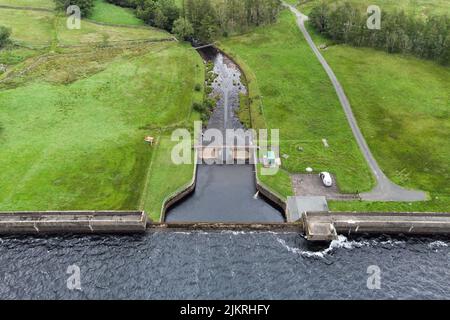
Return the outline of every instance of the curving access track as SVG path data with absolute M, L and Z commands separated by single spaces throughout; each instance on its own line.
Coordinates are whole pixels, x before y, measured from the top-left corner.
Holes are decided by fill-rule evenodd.
M 316 46 L 306 28 L 304 22 L 309 18 L 293 6 L 286 3 L 282 3 L 287 7 L 295 14 L 298 26 L 309 45 L 328 75 L 335 89 L 336 93 L 343 108 L 349 124 L 359 147 L 376 180 L 376 186 L 372 191 L 360 194 L 361 199 L 371 201 L 422 201 L 427 200 L 427 195 L 424 191 L 407 190 L 391 182 L 388 177 L 384 174 L 371 152 L 359 128 L 348 99 L 345 94 L 343 89 L 333 71 Z

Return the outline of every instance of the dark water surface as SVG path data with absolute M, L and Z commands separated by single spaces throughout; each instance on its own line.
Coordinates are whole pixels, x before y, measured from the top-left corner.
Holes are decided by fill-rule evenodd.
M 181 232 L 158 231 L 139 236 L 88 236 L 0 238 L 0 298 L 6 299 L 21 298 L 49 298 L 81 299 L 102 298 L 195 299 L 202 298 L 299 299 L 322 298 L 450 298 L 450 240 L 431 238 L 363 238 L 348 240 L 342 237 L 328 248 L 313 248 L 300 236 L 293 232 L 234 232 L 230 231 L 204 232 L 199 231 Z M 69 276 L 66 272 L 69 265 L 77 264 L 81 270 L 81 290 L 68 290 L 66 283 Z M 367 268 L 371 265 L 377 265 L 381 271 L 381 290 L 371 290 L 367 288 Z
M 284 222 L 284 218 L 281 209 L 271 205 L 268 201 L 264 200 L 261 195 L 256 194 L 254 167 L 253 165 L 199 165 L 197 173 L 197 185 L 194 193 L 183 201 L 170 209 L 166 216 L 166 222 L 173 222 L 177 221 L 190 222 L 237 222 L 241 223 L 262 222 Z

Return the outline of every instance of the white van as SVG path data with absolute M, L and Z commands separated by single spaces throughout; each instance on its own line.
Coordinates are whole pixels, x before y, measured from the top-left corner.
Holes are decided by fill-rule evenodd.
M 325 172 L 321 172 L 319 175 L 320 179 L 321 179 L 323 184 L 327 187 L 331 187 L 333 183 L 332 178 L 330 174 L 331 173 Z

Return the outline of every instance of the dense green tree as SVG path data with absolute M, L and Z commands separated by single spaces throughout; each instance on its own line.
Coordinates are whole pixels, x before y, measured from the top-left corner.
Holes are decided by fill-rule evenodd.
M 136 0 L 106 0 L 107 2 L 123 7 L 136 8 Z
M 227 35 L 231 33 L 242 32 L 247 30 L 251 27 L 275 22 L 279 12 L 281 3 L 280 0 L 182 0 L 182 10 L 178 8 L 173 0 L 106 0 L 109 2 L 122 6 L 136 8 L 136 15 L 150 25 L 171 31 L 181 38 L 186 39 L 194 39 L 200 42 L 210 42 L 220 35 Z M 180 15 L 183 19 L 179 19 Z
M 0 26 L 0 48 L 4 47 L 9 41 L 9 38 L 11 34 L 11 29 L 8 28 L 3 26 Z
M 309 20 L 316 28 L 321 33 L 326 31 L 329 24 L 328 22 L 329 14 L 329 7 L 325 2 L 321 2 L 320 4 L 314 7 L 311 11 L 309 16 Z
M 280 9 L 280 0 L 184 0 L 184 15 L 192 24 L 194 31 L 194 37 L 202 42 L 210 41 L 219 35 L 226 35 L 230 33 L 241 32 L 246 30 L 251 27 L 275 22 Z
M 172 33 L 174 33 L 179 39 L 186 40 L 191 40 L 193 35 L 194 35 L 194 31 L 191 23 L 186 19 L 182 17 L 181 17 L 175 21 L 173 26 Z

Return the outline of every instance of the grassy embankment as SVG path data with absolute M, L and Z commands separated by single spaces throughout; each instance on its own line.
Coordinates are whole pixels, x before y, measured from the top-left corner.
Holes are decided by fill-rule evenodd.
M 356 48 L 346 45 L 335 45 L 315 32 L 312 27 L 308 27 L 317 45 L 326 43 L 330 46 L 322 52 L 344 87 L 360 127 L 374 155 L 382 168 L 392 181 L 407 188 L 420 189 L 429 192 L 431 200 L 417 203 L 349 202 L 331 202 L 332 210 L 416 211 L 449 211 L 450 207 L 450 78 L 450 68 L 431 62 L 403 55 L 395 55 L 368 48 Z M 441 2 L 436 8 L 429 6 L 427 12 L 440 11 Z M 399 1 L 398 6 L 408 8 L 407 1 Z M 450 10 L 450 3 L 446 4 Z
M 142 203 L 153 219 L 159 219 L 161 203 L 165 196 L 189 181 L 192 176 L 192 165 L 175 166 L 168 162 L 172 143 L 169 138 L 171 127 L 190 125 L 189 119 L 198 116 L 191 114 L 192 101 L 202 101 L 202 93 L 194 90 L 195 85 L 203 82 L 204 74 L 201 58 L 188 46 L 173 42 L 130 44 L 126 40 L 140 39 L 171 38 L 168 34 L 159 30 L 98 26 L 83 20 L 81 30 L 68 31 L 64 27 L 64 18 L 59 18 L 51 13 L 0 9 L 0 24 L 13 28 L 13 41 L 25 44 L 28 48 L 13 46 L 0 51 L 0 62 L 8 65 L 8 73 L 0 77 L 0 168 L 0 210 L 100 209 L 138 209 Z M 157 136 L 157 143 L 152 148 L 143 142 L 143 137 L 148 134 Z M 30 16 L 34 17 L 33 37 L 21 26 L 28 24 Z M 34 66 L 21 76 L 20 72 L 30 66 Z M 60 44 L 77 46 L 62 48 Z M 114 47 L 106 47 L 114 42 Z M 108 42 L 104 38 L 109 35 Z
M 262 181 L 285 196 L 292 194 L 289 173 L 305 172 L 305 167 L 312 167 L 316 172 L 327 170 L 336 174 L 339 186 L 342 191 L 350 193 L 370 189 L 373 184 L 371 176 L 354 140 L 342 109 L 330 81 L 300 33 L 292 16 L 288 11 L 283 11 L 277 24 L 257 28 L 253 31 L 243 35 L 221 40 L 221 46 L 241 64 L 248 78 L 253 122 L 259 122 L 253 127 L 266 127 L 280 130 L 280 138 L 281 154 L 289 155 L 287 159 L 282 158 L 282 170 L 275 176 L 261 176 Z M 328 139 L 329 149 L 324 146 L 322 139 Z

